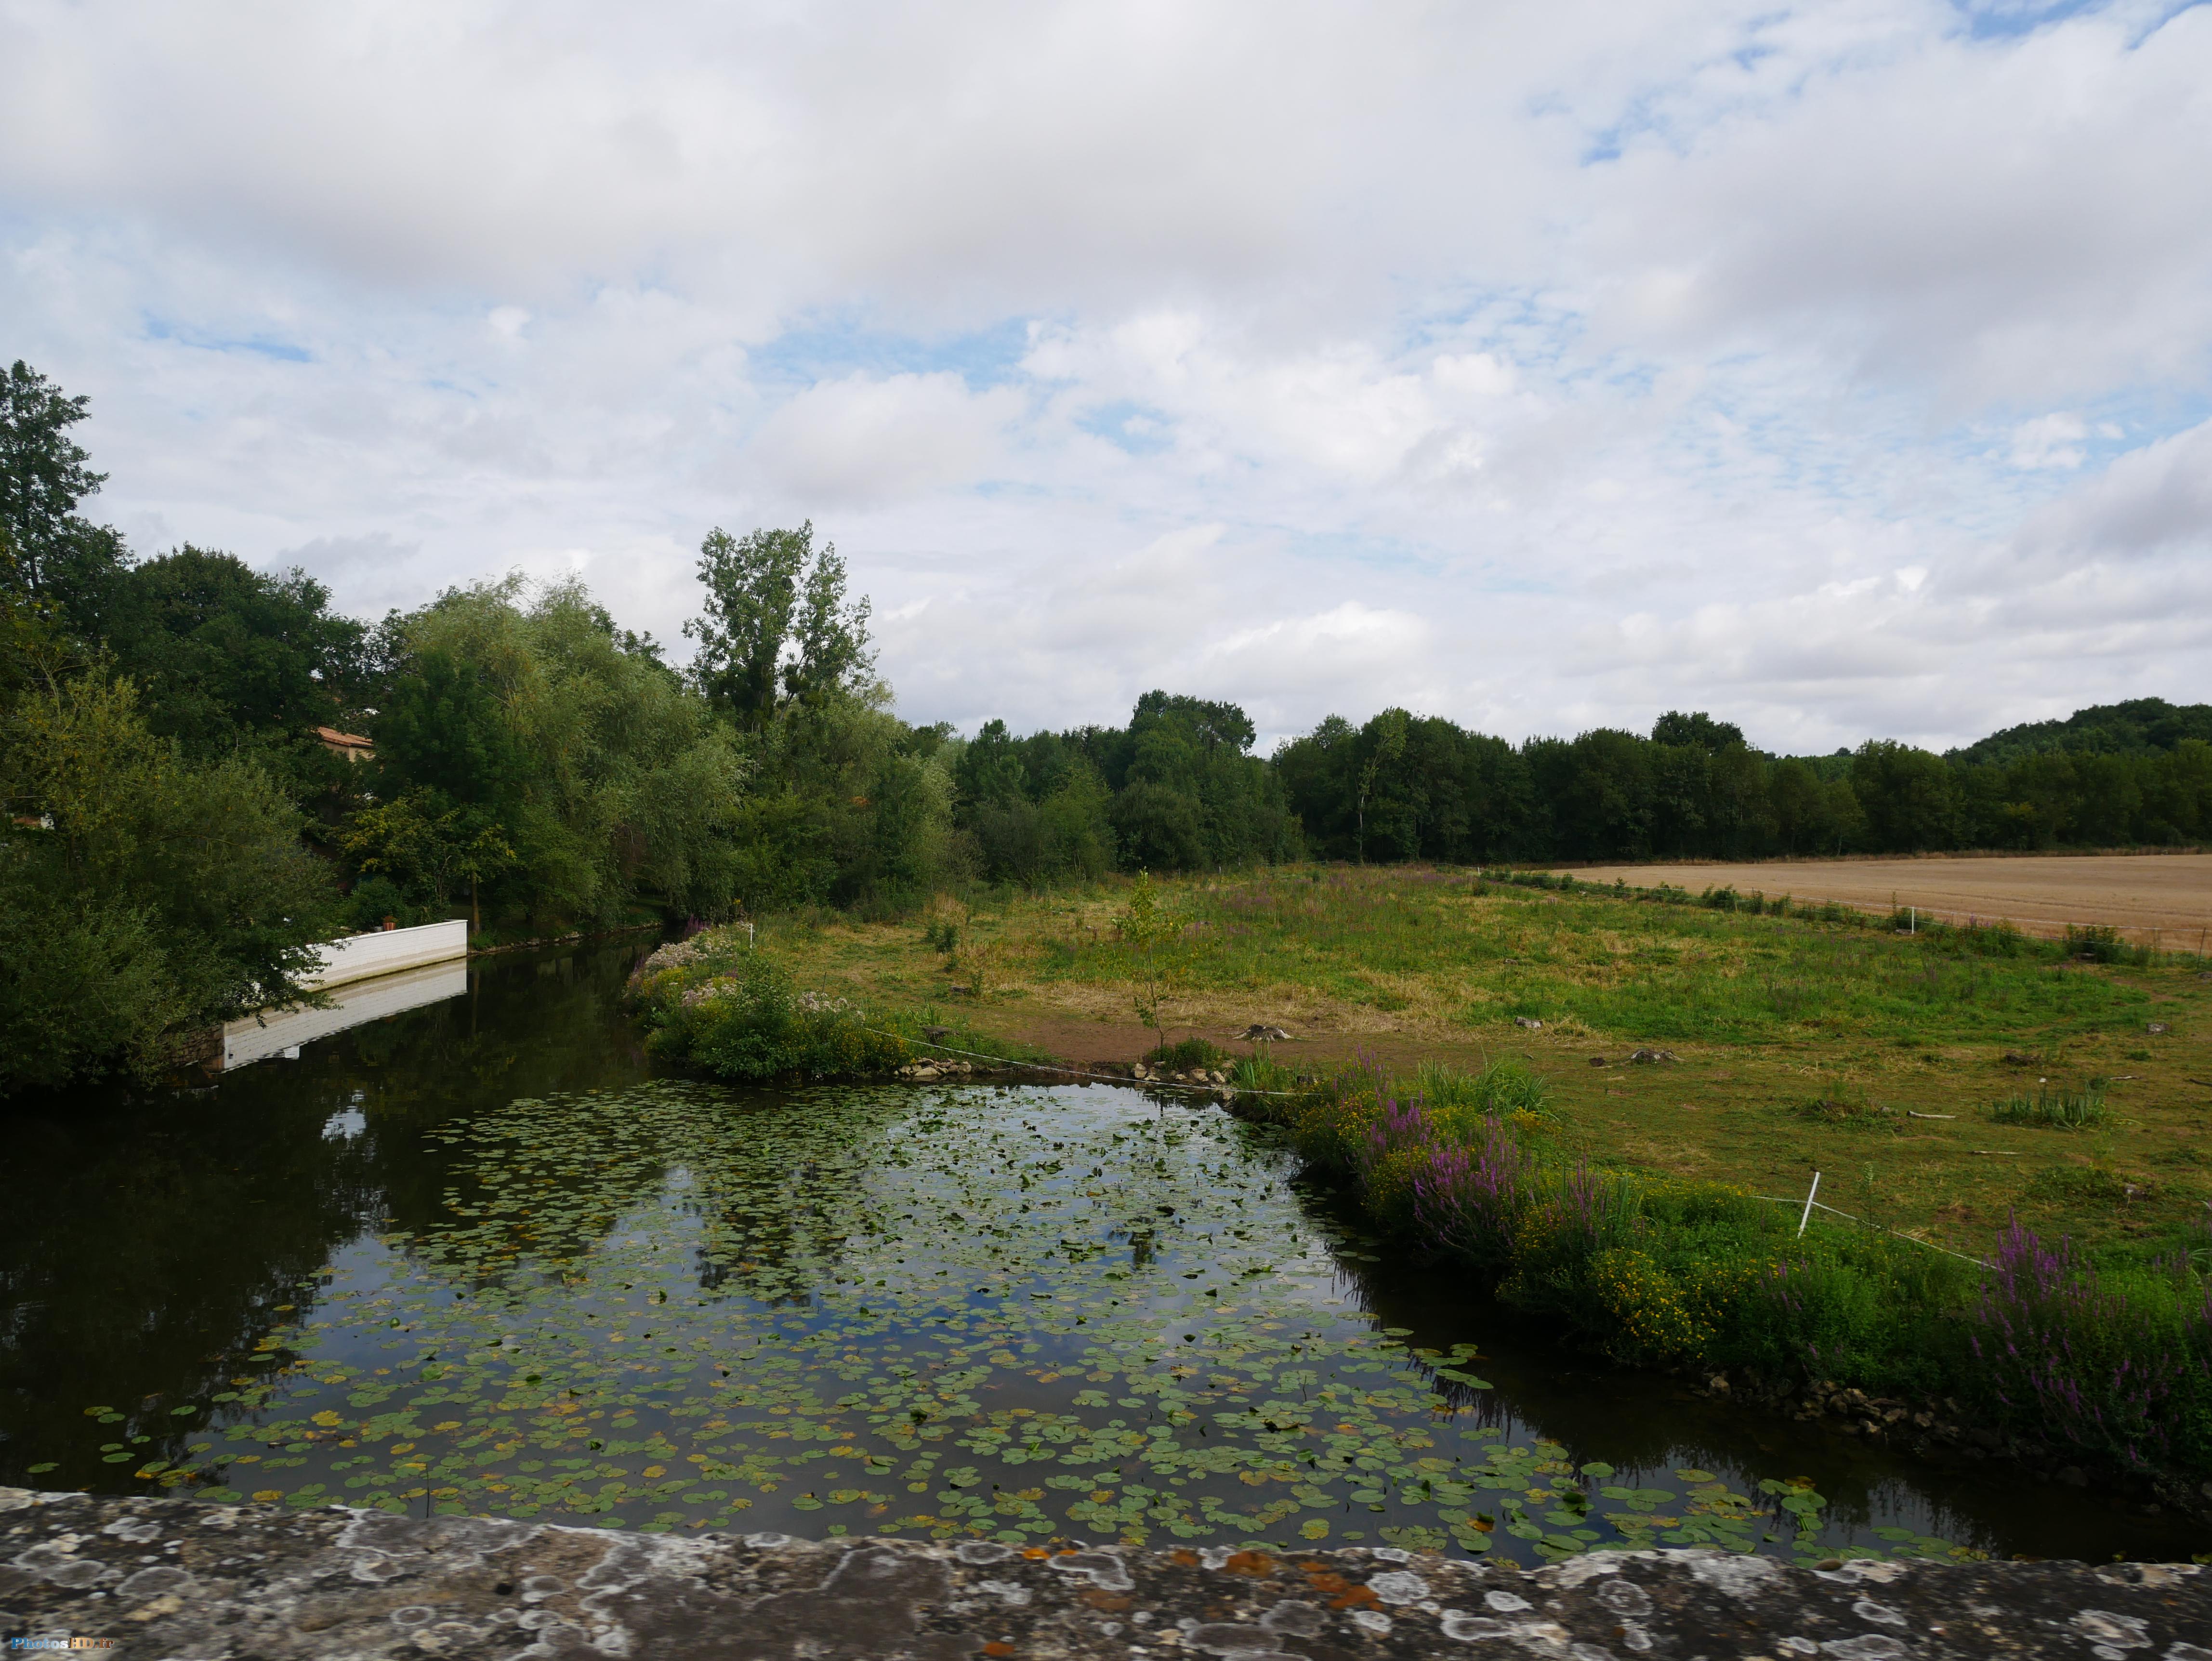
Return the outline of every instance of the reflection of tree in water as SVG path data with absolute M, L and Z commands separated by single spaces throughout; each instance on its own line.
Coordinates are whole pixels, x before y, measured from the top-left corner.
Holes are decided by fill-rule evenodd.
M 1133 1269 L 1140 1269 L 1151 1265 L 1157 1255 L 1158 1235 L 1155 1228 L 1148 1224 L 1139 1223 L 1109 1231 L 1107 1238 L 1112 1243 L 1127 1244 L 1130 1249 L 1130 1264 Z
M 634 1034 L 615 1003 L 640 943 L 553 958 L 497 960 L 472 970 L 468 995 L 394 1016 L 309 1045 L 300 1061 L 270 1060 L 193 1086 L 88 1086 L 8 1104 L 4 1123 L 11 1191 L 36 1200 L 19 1206 L 0 1238 L 0 1482 L 128 1490 L 144 1460 L 177 1458 L 209 1423 L 209 1398 L 279 1364 L 249 1360 L 270 1330 L 309 1319 L 332 1255 L 364 1234 L 442 1220 L 453 1154 L 422 1131 L 559 1079 L 626 1086 L 644 1075 Z M 100 1442 L 121 1443 L 135 1457 L 110 1464 L 96 1451 Z M 83 1409 L 110 1406 L 124 1421 L 95 1426 Z
M 878 1188 L 883 1174 L 904 1164 L 884 1148 L 887 1133 L 912 1110 L 896 1092 L 843 1092 L 833 1116 L 806 1099 L 718 1104 L 712 1124 L 694 1143 L 699 1153 L 690 1163 L 697 1198 L 693 1207 L 706 1232 L 695 1256 L 702 1288 L 733 1292 L 775 1306 L 808 1306 L 822 1278 L 844 1268 L 856 1241 L 863 1249 L 898 1243 L 905 1218 L 890 1211 Z
M 11 1187 L 37 1202 L 18 1206 L 0 1248 L 0 1482 L 112 1488 L 139 1463 L 106 1463 L 85 1439 L 87 1407 L 108 1406 L 125 1417 L 99 1434 L 148 1458 L 173 1457 L 185 1433 L 206 1423 L 204 1415 L 171 1411 L 226 1389 L 265 1332 L 289 1319 L 289 1305 L 308 1306 L 329 1255 L 380 1214 L 382 1200 L 368 1139 L 325 1135 L 325 1123 L 356 1109 L 357 1093 L 337 1079 L 293 1076 L 286 1100 L 257 1091 L 249 1101 L 215 1092 L 75 1093 L 61 1112 L 20 1111 L 7 1124 Z M 62 1469 L 29 1478 L 27 1466 L 59 1458 Z
M 670 1209 L 698 1229 L 694 1256 L 702 1288 L 740 1293 L 769 1305 L 808 1305 L 818 1284 L 838 1273 L 855 1240 L 867 1246 L 896 1240 L 899 1221 L 879 1196 L 882 1176 L 904 1162 L 882 1144 L 884 1130 L 911 1110 L 901 1092 L 841 1092 L 830 1113 L 813 1098 L 666 1083 L 606 1096 L 573 1093 L 516 1101 L 451 1132 L 452 1163 L 435 1221 L 415 1232 L 413 1249 L 441 1273 L 489 1281 L 517 1269 L 565 1273 L 620 1231 L 663 1229 Z

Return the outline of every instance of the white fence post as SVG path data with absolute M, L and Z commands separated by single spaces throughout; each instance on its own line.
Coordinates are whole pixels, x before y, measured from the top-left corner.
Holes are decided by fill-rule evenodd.
M 1809 1222 L 1809 1217 L 1820 1180 L 1820 1174 L 1817 1170 L 1814 1174 L 1811 1185 L 1805 1202 L 1797 1238 L 1802 1238 Z

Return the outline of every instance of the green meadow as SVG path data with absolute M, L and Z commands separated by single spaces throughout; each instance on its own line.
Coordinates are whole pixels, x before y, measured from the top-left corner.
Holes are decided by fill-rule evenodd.
M 2126 1258 L 2203 1250 L 2212 1153 L 2204 1144 L 2212 984 L 2197 958 L 2096 949 L 2105 961 L 2000 928 L 1899 933 L 1886 920 L 1831 907 L 1779 915 L 1739 902 L 1515 885 L 1464 871 L 1307 867 L 1152 884 L 1164 930 L 1148 944 L 1129 935 L 1131 882 L 934 904 L 925 916 L 872 923 L 824 910 L 765 920 L 757 948 L 801 987 L 846 1000 L 879 1030 L 915 1037 L 931 1024 L 957 1026 L 968 1041 L 1092 1062 L 1135 1059 L 1165 1041 L 1205 1040 L 1231 1056 L 1255 1051 L 1235 1037 L 1253 1023 L 1280 1026 L 1291 1039 L 1261 1049 L 1292 1077 L 1318 1078 L 1360 1055 L 1407 1074 L 1425 1060 L 1474 1070 L 1510 1056 L 1544 1078 L 1562 1139 L 1607 1167 L 1801 1196 L 1821 1172 L 1821 1198 L 1853 1214 L 1982 1257 L 2011 1218 Z M 2094 1097 L 2095 1114 L 2039 1116 L 2018 1103 Z M 1636 1063 L 1638 1049 L 1671 1058 Z

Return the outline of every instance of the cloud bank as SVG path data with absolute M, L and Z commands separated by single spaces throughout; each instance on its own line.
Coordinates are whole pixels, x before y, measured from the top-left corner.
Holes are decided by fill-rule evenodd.
M 1397 702 L 1519 738 L 1707 707 L 1772 748 L 1826 749 L 1875 733 L 1942 744 L 2120 696 L 2204 697 L 2212 622 L 2212 6 L 1966 6 L 1908 1 L 1451 8 L 1158 4 L 599 8 L 557 3 L 179 6 L 0 0 L 0 345 L 95 400 L 85 435 L 113 481 L 93 505 L 149 552 L 185 539 L 318 572 L 354 608 L 415 605 L 444 585 L 507 570 L 582 574 L 623 621 L 672 639 L 696 603 L 692 551 L 708 528 L 814 520 L 876 599 L 884 666 L 911 718 L 1036 726 L 1117 719 L 1152 684 L 1241 700 L 1270 736 Z

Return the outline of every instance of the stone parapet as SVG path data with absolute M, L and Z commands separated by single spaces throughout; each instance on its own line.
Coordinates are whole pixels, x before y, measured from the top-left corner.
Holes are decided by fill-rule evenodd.
M 1823 1570 L 1702 1549 L 1595 1554 L 1533 1571 L 1379 1549 L 1291 1552 L 1066 1545 L 1017 1548 L 994 1543 L 629 1533 L 520 1521 L 43 1493 L 0 1488 L 0 1640 L 94 1640 L 150 1661 L 440 1657 L 653 1661 L 957 1661 L 964 1658 L 1097 1658 L 1100 1661 L 1379 1661 L 1387 1657 L 1712 1658 L 2062 1658 L 2072 1661 L 2212 1661 L 2212 1571 L 2182 1566 L 1854 1561 Z

